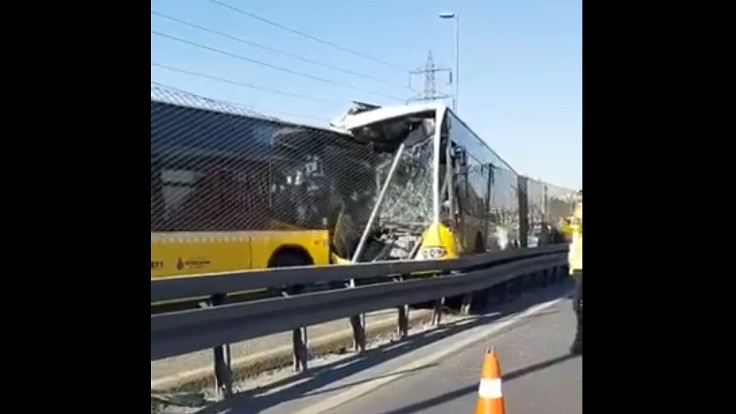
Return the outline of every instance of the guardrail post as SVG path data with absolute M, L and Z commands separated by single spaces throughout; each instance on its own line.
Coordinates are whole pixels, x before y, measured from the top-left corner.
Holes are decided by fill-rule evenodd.
M 399 338 L 404 339 L 408 337 L 409 333 L 409 305 L 403 305 L 398 308 L 398 334 Z
M 350 317 L 350 322 L 353 332 L 353 347 L 356 352 L 365 352 L 366 350 L 365 320 L 365 314 L 361 314 L 359 315 L 354 315 Z
M 307 327 L 300 327 L 292 331 L 293 349 L 293 362 L 294 370 L 297 371 L 301 370 L 305 372 L 308 368 L 308 358 L 307 335 Z
M 544 288 L 548 286 L 551 275 L 553 275 L 554 269 L 554 267 L 551 272 L 544 272 L 541 276 L 541 286 Z
M 515 284 L 513 280 L 510 280 L 503 283 L 503 292 L 504 290 L 503 299 L 502 299 L 504 302 L 508 300 L 512 302 L 515 298 L 515 292 L 516 294 Z
M 505 283 L 496 285 L 489 288 L 488 299 L 486 303 L 486 307 L 494 306 L 503 303 L 505 299 L 506 294 L 506 290 Z
M 443 297 L 435 301 L 433 309 L 432 321 L 432 325 L 436 326 L 440 325 L 441 321 L 442 314 L 442 310 L 444 306 L 446 298 L 444 297 Z
M 469 315 L 470 313 L 472 303 L 473 299 L 473 292 L 468 292 L 464 294 L 463 294 L 461 298 L 460 314 L 464 315 Z M 457 274 L 458 272 L 457 271 L 453 271 L 449 273 L 452 274 Z
M 561 268 L 557 266 L 556 266 L 552 268 L 551 268 L 547 275 L 547 279 L 553 284 L 553 283 L 557 282 L 558 279 L 562 279 L 560 277 L 563 273 Z
M 358 315 L 354 315 L 349 318 L 349 320 L 353 333 L 353 348 L 355 352 L 365 352 L 366 350 L 365 318 L 365 314 L 360 314 Z M 356 285 L 354 279 L 350 279 L 346 287 L 349 288 L 354 288 Z
M 473 293 L 471 292 L 463 295 L 462 298 L 461 308 L 460 310 L 462 315 L 469 315 L 470 313 L 473 297 Z
M 232 382 L 231 359 L 230 344 L 224 344 L 213 348 L 214 358 L 215 390 L 218 399 L 224 399 L 232 396 Z M 224 305 L 226 302 L 226 294 L 214 294 L 211 298 L 207 306 L 212 307 Z
M 300 327 L 292 330 L 293 358 L 293 369 L 298 372 L 299 370 L 306 371 L 308 368 L 308 350 L 307 327 Z M 283 297 L 287 297 L 291 296 L 291 293 L 297 293 L 288 288 L 280 290 Z
M 544 270 L 530 273 L 524 277 L 524 284 L 525 282 L 524 291 L 532 291 L 539 287 L 539 282 L 544 276 L 547 270 Z
M 409 331 L 409 305 L 405 304 L 398 307 L 398 336 L 400 339 L 404 339 L 408 337 Z M 394 282 L 401 282 L 405 279 L 403 276 L 399 276 L 394 278 Z

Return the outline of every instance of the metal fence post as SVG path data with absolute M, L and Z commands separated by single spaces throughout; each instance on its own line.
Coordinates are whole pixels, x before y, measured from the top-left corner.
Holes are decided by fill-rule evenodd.
M 214 360 L 215 390 L 217 398 L 222 400 L 232 396 L 232 382 L 231 359 L 230 344 L 224 344 L 213 348 Z M 226 294 L 214 294 L 206 305 L 208 307 L 214 307 L 226 304 Z
M 398 336 L 400 339 L 404 339 L 408 337 L 409 325 L 409 304 L 405 304 L 397 307 L 398 315 Z M 401 282 L 405 279 L 402 275 L 397 277 L 393 278 L 394 282 Z
M 293 358 L 293 369 L 298 372 L 299 370 L 306 371 L 308 368 L 308 348 L 307 327 L 300 327 L 292 330 Z M 283 289 L 280 292 L 283 297 L 289 297 L 292 293 L 296 293 L 293 288 L 289 288 Z
M 445 297 L 441 297 L 441 298 L 435 301 L 433 310 L 432 321 L 432 325 L 436 326 L 440 325 L 441 321 L 442 313 L 443 306 L 444 308 L 446 298 Z
M 460 311 L 462 315 L 469 315 L 470 313 L 472 303 L 473 299 L 473 294 L 474 293 L 470 292 L 463 295 L 462 298 L 461 308 Z
M 350 323 L 352 328 L 353 334 L 353 347 L 356 352 L 365 352 L 366 350 L 365 320 L 365 314 L 359 315 L 354 315 L 350 317 Z
M 295 371 L 307 371 L 308 367 L 307 327 L 300 327 L 292 331 L 293 353 L 293 366 Z

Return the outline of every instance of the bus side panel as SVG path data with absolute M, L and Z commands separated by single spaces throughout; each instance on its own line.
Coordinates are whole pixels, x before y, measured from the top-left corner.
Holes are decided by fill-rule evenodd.
M 279 248 L 286 246 L 302 247 L 311 257 L 315 265 L 322 265 L 329 264 L 329 233 L 326 231 L 293 231 L 253 232 L 251 239 L 252 256 L 253 258 L 252 267 L 256 269 L 268 268 L 268 261 Z
M 184 275 L 252 269 L 252 259 L 249 232 L 233 232 L 231 233 L 201 233 L 171 234 L 152 234 L 151 245 L 151 278 Z

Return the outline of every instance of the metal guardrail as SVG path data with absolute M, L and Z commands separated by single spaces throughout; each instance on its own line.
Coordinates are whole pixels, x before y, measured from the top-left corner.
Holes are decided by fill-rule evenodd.
M 307 369 L 306 326 L 351 316 L 356 347 L 365 350 L 364 323 L 357 323 L 354 316 L 366 312 L 399 306 L 399 325 L 402 338 L 408 335 L 408 304 L 436 300 L 435 311 L 439 310 L 445 297 L 464 295 L 464 304 L 470 305 L 472 294 L 529 275 L 555 276 L 565 264 L 566 245 L 552 245 L 538 248 L 497 252 L 459 259 L 434 261 L 410 261 L 317 267 L 301 267 L 174 278 L 151 281 L 151 301 L 155 301 L 200 296 L 212 296 L 211 307 L 151 315 L 151 361 L 209 348 L 215 348 L 215 376 L 217 388 L 221 395 L 229 396 L 231 380 L 227 344 L 294 329 L 295 366 Z M 224 304 L 224 294 L 253 288 L 278 287 L 380 277 L 386 277 L 386 282 L 362 286 L 273 298 L 244 303 Z M 401 277 L 414 273 L 426 273 L 430 276 L 405 280 Z M 435 323 L 440 323 L 437 312 Z
M 185 276 L 151 280 L 151 302 L 197 297 L 262 288 L 278 288 L 283 286 L 304 285 L 325 282 L 343 281 L 350 279 L 364 279 L 430 272 L 462 271 L 510 261 L 567 251 L 567 245 L 549 245 L 543 247 L 495 252 L 448 260 L 402 261 L 371 263 L 360 263 L 352 265 L 341 265 L 294 267 L 263 270 L 204 274 L 193 277 Z

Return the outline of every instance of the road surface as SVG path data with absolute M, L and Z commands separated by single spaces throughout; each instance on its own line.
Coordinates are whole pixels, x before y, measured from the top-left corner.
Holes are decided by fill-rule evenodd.
M 531 294 L 502 308 L 497 313 L 446 322 L 442 328 L 413 333 L 409 341 L 382 345 L 363 356 L 347 356 L 324 362 L 308 375 L 275 380 L 270 384 L 259 384 L 258 388 L 243 392 L 229 401 L 214 404 L 198 412 L 204 414 L 224 413 L 233 414 L 438 414 L 474 412 L 481 366 L 485 349 L 493 345 L 498 354 L 504 379 L 503 386 L 507 412 L 523 414 L 582 414 L 582 357 L 572 357 L 567 352 L 574 333 L 574 316 L 568 296 L 571 287 L 567 284 Z
M 569 299 L 529 317 L 526 323 L 522 322 L 508 332 L 466 348 L 457 354 L 446 359 L 427 371 L 412 374 L 326 412 L 332 414 L 378 413 L 383 414 L 427 414 L 472 413 L 476 404 L 478 384 L 484 349 L 490 345 L 496 348 L 503 375 L 503 389 L 507 412 L 519 414 L 582 414 L 582 357 L 571 357 L 567 351 L 574 334 L 574 316 Z

